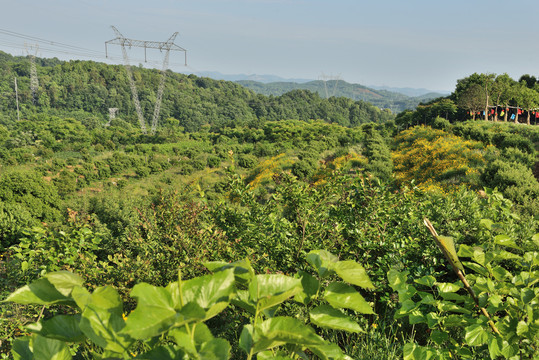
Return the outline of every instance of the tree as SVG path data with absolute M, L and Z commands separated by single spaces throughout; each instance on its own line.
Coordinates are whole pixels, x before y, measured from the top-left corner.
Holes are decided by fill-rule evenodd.
M 494 114 L 494 121 L 498 121 L 498 107 L 502 106 L 505 110 L 513 96 L 513 92 L 515 84 L 516 84 L 514 80 L 505 73 L 497 76 L 494 82 L 492 90 L 492 98 L 496 106 Z M 504 121 L 507 121 L 507 111 L 504 111 Z
M 451 99 L 445 98 L 438 101 L 431 105 L 431 111 L 437 115 L 435 116 L 445 116 L 445 119 L 449 119 L 449 115 L 453 115 L 457 111 L 457 107 Z
M 482 96 L 480 96 L 482 102 L 482 106 L 479 110 L 483 109 L 484 111 L 485 120 L 488 120 L 488 111 L 490 98 L 493 88 L 496 75 L 494 74 L 480 74 L 474 73 L 468 77 L 463 79 L 458 80 L 455 92 L 458 101 L 461 95 L 472 95 L 472 97 L 476 97 L 477 88 L 476 90 L 475 87 L 479 87 Z M 474 90 L 468 90 L 473 87 L 474 87 Z M 478 100 L 477 98 L 474 100 Z M 474 118 L 475 120 L 475 113 Z
M 481 110 L 484 103 L 484 94 L 482 89 L 480 85 L 475 83 L 476 84 L 472 84 L 460 93 L 457 99 L 457 105 L 467 110 L 472 113 L 473 120 L 475 120 L 476 113 L 477 113 Z
M 539 93 L 534 90 L 527 87 L 522 82 L 522 86 L 519 93 L 519 102 L 522 108 L 527 111 L 527 124 L 530 125 L 530 117 L 532 109 L 539 107 Z M 517 116 L 517 120 L 514 121 L 517 122 L 518 118 Z M 518 116 L 518 112 L 517 115 Z

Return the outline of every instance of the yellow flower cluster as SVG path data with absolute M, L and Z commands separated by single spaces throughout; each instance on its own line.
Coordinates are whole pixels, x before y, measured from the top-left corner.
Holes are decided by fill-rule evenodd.
M 485 163 L 484 153 L 490 151 L 481 142 L 465 140 L 452 134 L 436 129 L 416 127 L 403 132 L 396 138 L 398 146 L 393 155 L 393 162 L 397 181 L 403 183 L 415 180 L 418 187 L 424 190 L 431 190 L 445 192 L 458 185 L 470 183 L 479 176 L 479 170 Z
M 336 171 L 345 170 L 348 168 L 357 167 L 363 167 L 369 162 L 366 158 L 354 152 L 350 152 L 350 153 L 333 159 L 322 164 L 316 174 L 313 178 L 314 182 L 314 185 L 321 185 L 326 183 L 326 179 L 335 173 Z
M 260 163 L 256 170 L 256 175 L 253 180 L 249 182 L 249 187 L 254 189 L 272 179 L 277 170 L 292 164 L 292 162 L 289 158 L 285 158 L 285 153 L 281 153 Z

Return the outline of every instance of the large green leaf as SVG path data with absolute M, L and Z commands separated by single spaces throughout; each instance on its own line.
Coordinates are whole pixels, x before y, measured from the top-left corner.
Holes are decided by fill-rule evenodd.
M 473 346 L 479 346 L 484 344 L 488 342 L 489 333 L 482 324 L 474 324 L 465 328 L 465 340 L 468 345 Z
M 521 246 L 520 248 L 513 239 L 507 235 L 503 234 L 494 237 L 494 241 L 496 244 L 511 248 L 518 250 L 521 250 Z
M 229 305 L 230 299 L 236 292 L 235 283 L 234 269 L 227 269 L 211 275 L 207 275 L 182 282 L 182 295 L 184 304 L 191 302 L 197 303 L 200 307 L 206 311 L 206 320 L 216 315 Z M 167 288 L 172 293 L 177 292 L 178 282 L 170 284 Z
M 403 360 L 428 360 L 433 359 L 433 360 L 438 358 L 438 356 L 434 350 L 427 347 L 423 347 L 418 345 L 414 343 L 406 343 L 403 348 Z
M 137 306 L 133 312 L 129 315 L 126 321 L 126 325 L 122 332 L 135 339 L 146 339 L 157 336 L 166 331 L 173 325 L 178 326 L 189 322 L 201 320 L 205 317 L 205 312 L 197 303 L 191 302 L 183 307 L 178 311 L 175 307 L 171 294 L 168 289 L 161 287 L 154 286 L 144 283 L 136 285 L 131 292 L 131 296 L 137 299 Z
M 443 236 L 436 237 L 436 241 L 439 246 L 449 262 L 455 267 L 459 269 L 464 273 L 464 268 L 460 261 L 455 248 L 454 241 L 451 237 Z
M 336 256 L 325 250 L 313 250 L 307 254 L 306 261 L 312 266 L 316 269 L 320 277 L 323 278 L 329 275 L 333 270 L 333 265 L 339 260 Z
M 322 345 L 326 343 L 324 339 L 317 335 L 313 329 L 294 318 L 286 317 L 276 317 L 267 320 L 257 326 L 254 331 L 254 343 L 252 348 L 254 353 L 266 350 L 286 344 L 294 344 L 303 346 Z
M 248 324 L 243 327 L 240 337 L 239 342 L 239 347 L 243 350 L 244 350 L 248 355 L 254 343 L 254 329 L 252 325 Z
M 341 311 L 331 307 L 327 305 L 322 305 L 311 310 L 310 314 L 310 319 L 312 323 L 318 326 L 331 329 L 342 330 L 350 332 L 356 333 L 361 331 L 359 324 L 354 321 L 348 316 Z
M 308 348 L 318 357 L 323 360 L 351 360 L 353 359 L 343 353 L 339 346 L 335 344 L 327 344 L 323 345 L 318 345 L 314 346 L 312 345 Z
M 30 348 L 30 337 L 22 337 L 14 340 L 11 351 L 14 360 L 33 360 L 33 356 L 32 351 Z
M 298 274 L 301 278 L 302 290 L 294 296 L 294 300 L 303 303 L 304 305 L 308 305 L 313 297 L 317 295 L 320 287 L 320 282 L 316 278 L 309 274 L 305 272 L 300 270 Z
M 236 293 L 236 297 L 235 297 L 231 299 L 231 303 L 249 312 L 250 314 L 255 315 L 256 313 L 256 303 L 253 302 L 249 297 L 249 292 L 246 290 L 238 290 Z
M 45 275 L 45 276 L 49 281 L 61 294 L 65 296 L 69 296 L 75 287 L 83 287 L 83 279 L 76 274 L 66 271 L 59 271 L 57 272 L 52 272 Z
M 156 347 L 149 351 L 145 353 L 139 355 L 135 357 L 135 359 L 144 360 L 181 360 L 185 359 L 185 355 L 179 348 L 169 345 L 165 345 L 167 346 L 162 346 Z
M 258 309 L 262 310 L 271 308 L 283 302 L 289 298 L 302 291 L 301 280 L 288 276 L 280 274 L 263 274 L 261 275 L 257 275 L 249 285 L 249 296 L 252 301 L 258 303 Z
M 214 338 L 211 332 L 207 326 L 203 323 L 198 323 L 193 325 L 190 329 L 191 333 L 188 332 L 185 326 L 178 328 L 174 328 L 169 331 L 168 335 L 173 337 L 178 347 L 188 354 L 190 356 L 196 358 L 201 345 L 208 342 L 213 340 Z
M 133 341 L 130 337 L 119 332 L 125 327 L 125 322 L 122 316 L 123 304 L 119 295 L 115 289 L 108 287 L 98 287 L 91 296 L 82 314 L 80 325 L 80 330 L 93 342 L 104 349 L 118 353 L 122 353 Z
M 28 285 L 21 287 L 9 295 L 4 301 L 9 301 L 21 304 L 32 304 L 47 305 L 59 303 L 70 304 L 73 302 L 69 297 L 64 295 L 56 289 L 52 283 L 46 278 L 41 278 Z
M 324 299 L 335 308 L 346 308 L 365 314 L 375 314 L 368 302 L 366 302 L 362 295 L 351 286 L 340 282 L 334 282 L 329 285 L 324 293 Z
M 234 273 L 236 282 L 238 284 L 243 288 L 247 287 L 250 282 L 255 275 L 254 269 L 252 267 L 248 259 L 241 260 L 231 263 L 221 261 L 207 262 L 203 264 L 211 271 L 214 272 L 222 271 L 230 269 L 234 269 Z
M 364 268 L 359 264 L 354 261 L 348 260 L 346 261 L 339 261 L 333 265 L 333 269 L 341 279 L 351 284 L 359 286 L 363 288 L 370 289 L 374 289 L 374 286 L 370 280 Z
M 39 335 L 34 335 L 33 342 L 33 350 L 34 360 L 68 360 L 73 359 L 70 352 L 65 342 L 58 340 L 43 337 Z
M 230 352 L 231 347 L 227 340 L 220 338 L 215 338 L 211 340 L 202 344 L 198 353 L 198 358 L 201 360 L 225 360 L 229 358 Z
M 87 338 L 80 329 L 79 325 L 81 318 L 80 313 L 75 315 L 57 315 L 50 319 L 31 324 L 26 326 L 27 330 L 45 337 L 59 340 L 67 342 L 79 342 L 83 341 Z

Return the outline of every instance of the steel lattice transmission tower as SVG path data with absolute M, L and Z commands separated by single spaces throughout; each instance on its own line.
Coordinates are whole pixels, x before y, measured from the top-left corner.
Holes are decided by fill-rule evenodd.
M 330 97 L 328 90 L 327 84 L 328 80 L 330 81 L 334 81 L 333 88 L 331 95 L 331 96 L 335 96 L 338 82 L 343 79 L 338 75 L 337 76 L 331 75 L 326 75 L 323 72 L 319 78 L 324 82 L 325 93 L 326 95 L 326 99 Z
M 37 93 L 39 84 L 37 75 L 37 71 L 36 67 L 35 58 L 36 57 L 38 52 L 39 46 L 38 44 L 34 45 L 34 46 L 25 44 L 26 51 L 30 58 L 30 76 L 31 74 L 30 84 L 33 100 L 33 102 L 34 106 L 37 102 Z M 35 46 L 35 52 L 32 55 L 31 51 Z
M 120 33 L 116 27 L 111 26 L 117 37 L 114 39 L 105 42 L 106 55 L 108 58 L 107 44 L 121 45 L 124 63 L 126 69 L 133 98 L 140 125 L 143 133 L 147 135 L 146 122 L 141 107 L 127 52 L 126 47 L 143 47 L 145 54 L 145 62 L 146 60 L 146 49 L 158 49 L 165 52 L 161 74 L 161 78 L 159 83 L 154 111 L 151 127 L 151 134 L 155 133 L 157 127 L 159 116 L 167 69 L 169 62 L 169 55 L 170 51 L 183 51 L 185 55 L 185 65 L 186 63 L 186 49 L 185 49 L 173 43 L 179 32 L 175 32 L 166 42 L 149 41 L 135 40 L 126 38 Z

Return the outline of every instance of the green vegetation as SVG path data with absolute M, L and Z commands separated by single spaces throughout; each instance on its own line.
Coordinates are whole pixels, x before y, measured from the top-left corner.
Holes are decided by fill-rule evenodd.
M 341 80 L 316 81 L 312 81 L 304 83 L 284 82 L 263 83 L 249 80 L 241 80 L 236 82 L 254 91 L 259 94 L 270 96 L 280 96 L 286 93 L 296 90 L 307 90 L 317 94 L 323 98 L 339 98 L 343 97 L 351 99 L 355 101 L 359 100 L 368 102 L 383 109 L 389 109 L 394 112 L 399 112 L 409 109 L 414 109 L 418 104 L 441 96 L 441 94 L 431 93 L 420 96 L 415 96 L 411 97 L 400 93 L 383 90 L 377 90 L 357 84 L 351 84 Z
M 37 59 L 41 86 L 37 105 L 31 102 L 27 59 L 0 55 L 2 93 L 7 94 L 0 108 L 0 297 L 0 353 L 3 358 L 42 359 L 137 358 L 141 359 L 232 358 L 414 359 L 418 358 L 531 359 L 538 355 L 538 280 L 539 184 L 534 176 L 539 146 L 538 127 L 499 121 L 467 121 L 466 110 L 449 96 L 395 116 L 364 102 L 341 98 L 323 99 L 313 92 L 296 90 L 278 97 L 258 95 L 236 84 L 170 73 L 159 126 L 154 136 L 141 133 L 123 68 L 104 64 Z M 155 98 L 151 90 L 160 75 L 155 71 L 138 68 L 135 73 L 144 110 L 151 110 Z M 509 107 L 517 100 L 493 93 L 498 77 L 471 76 L 491 98 Z M 422 219 L 431 219 L 442 240 L 455 245 L 449 260 L 444 260 Z M 15 75 L 20 80 L 20 122 L 9 87 Z M 461 261 L 469 287 L 461 284 L 451 265 Z M 120 107 L 118 118 L 108 120 L 108 107 Z M 456 92 L 465 91 L 465 81 L 459 81 Z M 478 304 L 466 291 L 473 288 Z

